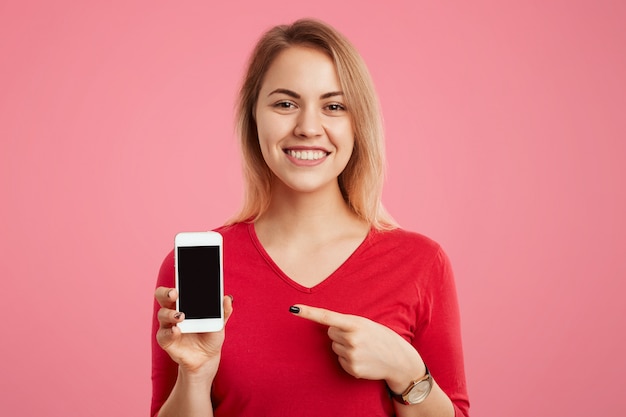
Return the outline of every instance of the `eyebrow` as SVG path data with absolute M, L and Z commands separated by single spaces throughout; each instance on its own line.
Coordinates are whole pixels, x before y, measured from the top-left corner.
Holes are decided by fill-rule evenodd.
M 284 94 L 296 99 L 300 99 L 301 97 L 299 94 L 291 90 L 280 88 L 279 88 L 272 91 L 268 94 L 268 97 L 274 94 Z M 342 96 L 344 92 L 340 91 L 332 91 L 334 92 L 329 92 L 324 94 L 320 96 L 320 99 L 325 99 L 337 96 Z

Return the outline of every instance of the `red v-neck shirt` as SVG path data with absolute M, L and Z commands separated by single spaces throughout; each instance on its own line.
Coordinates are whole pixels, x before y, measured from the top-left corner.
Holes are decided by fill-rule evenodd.
M 287 309 L 294 304 L 304 304 L 365 317 L 391 328 L 412 344 L 423 358 L 435 380 L 453 402 L 456 416 L 468 416 L 469 405 L 464 370 L 458 306 L 454 280 L 448 259 L 438 244 L 419 234 L 397 229 L 390 231 L 372 231 L 348 259 L 326 279 L 312 288 L 303 287 L 289 278 L 273 261 L 261 245 L 251 223 L 241 223 L 217 229 L 224 237 L 224 292 L 235 296 L 234 311 L 229 321 L 219 369 L 213 384 L 212 399 L 215 417 L 249 417 L 394 416 L 393 405 L 384 382 L 356 379 L 342 369 L 331 346 L 326 327 L 294 316 Z M 153 385 L 152 416 L 156 413 L 167 398 L 176 380 L 178 367 L 157 344 L 154 337 L 158 324 L 155 313 L 153 321 Z M 172 251 L 164 261 L 159 274 L 157 286 L 174 287 L 174 260 Z

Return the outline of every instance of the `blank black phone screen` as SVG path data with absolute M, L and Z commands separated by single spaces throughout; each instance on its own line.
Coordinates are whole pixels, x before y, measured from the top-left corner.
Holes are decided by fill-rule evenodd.
M 186 319 L 220 318 L 221 314 L 220 261 L 220 246 L 191 246 L 177 248 L 178 263 L 179 306 Z

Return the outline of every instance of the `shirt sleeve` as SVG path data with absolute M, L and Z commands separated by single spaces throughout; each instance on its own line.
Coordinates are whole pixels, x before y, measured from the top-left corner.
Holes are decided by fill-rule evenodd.
M 159 327 L 157 314 L 160 307 L 155 299 L 153 308 L 152 337 L 151 343 L 152 349 L 152 397 L 150 415 L 155 416 L 169 396 L 175 384 L 177 378 L 178 366 L 158 344 L 156 340 L 156 333 Z M 173 288 L 175 284 L 174 273 L 174 259 L 172 250 L 168 255 L 163 262 L 159 272 L 156 287 L 163 286 Z
M 469 404 L 464 367 L 459 309 L 453 272 L 448 257 L 440 247 L 434 258 L 428 280 L 420 290 L 420 307 L 418 311 L 417 326 L 413 345 L 420 354 L 427 365 L 431 374 L 437 383 L 452 401 L 456 417 L 469 417 Z

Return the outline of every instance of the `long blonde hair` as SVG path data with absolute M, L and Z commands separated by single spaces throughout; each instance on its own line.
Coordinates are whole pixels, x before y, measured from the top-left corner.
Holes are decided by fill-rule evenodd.
M 273 61 L 281 51 L 294 46 L 306 46 L 315 48 L 329 55 L 336 66 L 342 90 L 353 121 L 355 140 L 353 153 L 346 167 L 337 179 L 344 199 L 354 213 L 377 229 L 392 229 L 398 226 L 384 208 L 381 202 L 385 163 L 382 121 L 377 97 L 369 71 L 355 47 L 342 35 L 327 24 L 311 19 L 301 19 L 290 25 L 282 25 L 274 27 L 265 33 L 258 42 L 250 58 L 240 91 L 237 109 L 237 130 L 241 143 L 245 189 L 242 210 L 227 223 L 254 221 L 266 211 L 270 203 L 272 173 L 263 158 L 259 144 L 257 128 L 254 118 L 254 110 L 265 74 Z

